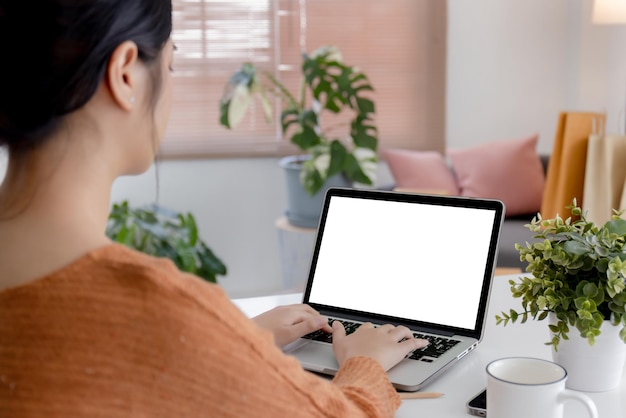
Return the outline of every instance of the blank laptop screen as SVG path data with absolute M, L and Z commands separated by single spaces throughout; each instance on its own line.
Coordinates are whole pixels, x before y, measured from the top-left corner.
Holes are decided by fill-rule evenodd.
M 336 196 L 331 197 L 308 300 L 313 303 L 472 330 L 475 328 L 496 211 L 489 209 L 483 209 Z

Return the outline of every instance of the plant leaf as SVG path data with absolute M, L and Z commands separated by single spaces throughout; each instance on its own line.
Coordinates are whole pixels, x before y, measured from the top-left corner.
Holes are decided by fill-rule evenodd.
M 200 238 L 195 218 L 191 213 L 184 215 L 172 210 L 156 205 L 150 205 L 140 208 L 131 208 L 126 201 L 112 206 L 107 224 L 106 232 L 108 237 L 115 241 L 153 256 L 170 258 L 181 270 L 195 274 L 207 280 L 215 282 L 217 275 L 226 275 L 226 268 L 222 261 L 212 252 Z

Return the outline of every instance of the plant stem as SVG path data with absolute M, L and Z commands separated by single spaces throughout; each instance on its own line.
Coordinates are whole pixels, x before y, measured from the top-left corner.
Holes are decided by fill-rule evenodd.
M 278 91 L 283 95 L 278 95 L 280 96 L 289 103 L 290 106 L 294 108 L 301 108 L 302 106 L 299 107 L 295 99 L 291 94 L 279 80 L 274 77 L 270 72 L 264 71 L 265 76 L 272 82 L 272 84 L 278 88 Z
M 304 76 L 301 80 L 300 87 L 300 108 L 304 108 L 305 104 L 305 100 L 306 92 L 305 88 L 306 86 L 305 79 Z

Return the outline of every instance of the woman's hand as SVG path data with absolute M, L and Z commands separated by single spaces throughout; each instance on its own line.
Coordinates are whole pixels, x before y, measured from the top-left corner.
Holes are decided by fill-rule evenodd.
M 398 363 L 410 352 L 428 345 L 428 341 L 421 339 L 415 339 L 411 331 L 403 326 L 386 325 L 375 327 L 370 323 L 364 323 L 353 333 L 346 336 L 344 326 L 338 321 L 334 321 L 332 325 L 333 341 L 333 350 L 340 366 L 349 358 L 359 356 L 365 356 L 370 357 L 378 361 L 386 371 Z
M 260 327 L 270 330 L 274 335 L 275 342 L 280 348 L 311 332 L 321 329 L 327 332 L 332 332 L 331 328 L 328 324 L 327 318 L 321 315 L 315 310 L 308 305 L 304 304 L 289 305 L 279 306 L 270 310 L 251 319 Z

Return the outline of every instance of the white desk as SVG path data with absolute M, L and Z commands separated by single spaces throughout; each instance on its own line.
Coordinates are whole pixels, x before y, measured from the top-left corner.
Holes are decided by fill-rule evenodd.
M 492 360 L 503 357 L 516 356 L 525 356 L 551 359 L 550 348 L 542 344 L 550 339 L 546 321 L 529 321 L 524 324 L 510 324 L 505 327 L 495 324 L 495 315 L 501 311 L 520 307 L 520 299 L 513 299 L 509 290 L 508 279 L 519 277 L 516 275 L 495 277 L 491 296 L 485 336 L 478 348 L 466 356 L 462 360 L 423 390 L 446 393 L 444 397 L 436 399 L 405 400 L 395 416 L 400 418 L 407 417 L 468 418 L 465 405 L 468 399 L 485 387 L 486 383 L 485 367 Z M 618 389 L 607 392 L 587 394 L 596 402 L 600 418 L 626 418 L 626 384 L 622 383 Z M 281 295 L 243 299 L 233 301 L 248 315 L 253 316 L 278 305 L 301 302 L 301 294 L 285 294 Z M 587 417 L 584 409 L 575 402 L 566 404 L 565 417 L 570 418 Z

